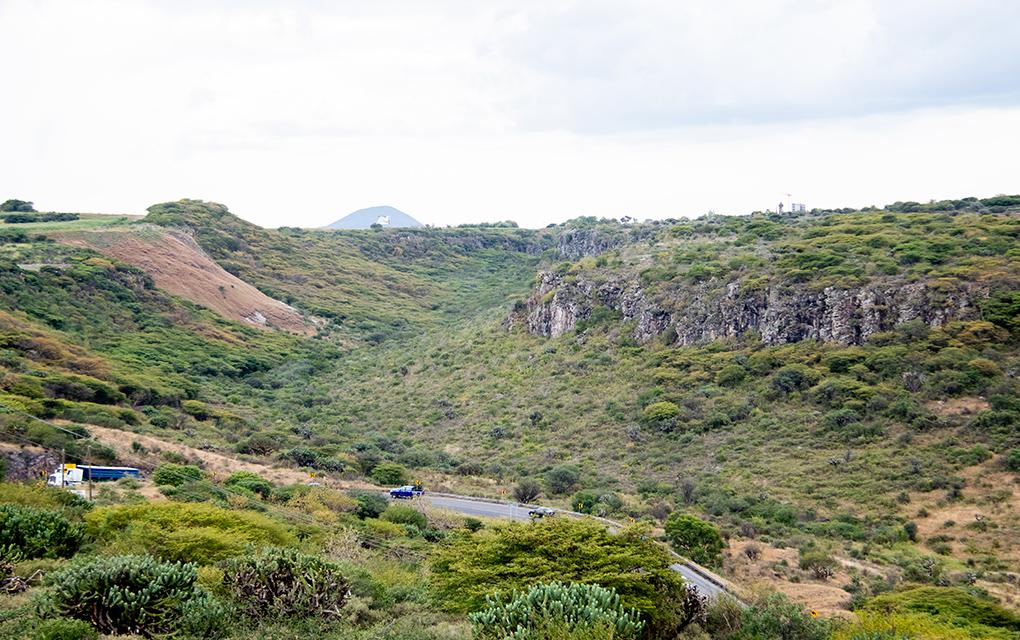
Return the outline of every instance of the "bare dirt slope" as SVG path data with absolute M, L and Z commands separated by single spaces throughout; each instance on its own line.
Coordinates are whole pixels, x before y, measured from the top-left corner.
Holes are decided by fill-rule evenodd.
M 201 462 L 204 469 L 218 479 L 223 480 L 232 473 L 238 471 L 247 471 L 256 473 L 278 484 L 291 484 L 308 482 L 313 479 L 307 472 L 292 468 L 276 467 L 241 460 L 218 453 L 195 448 L 151 436 L 129 433 L 121 430 L 90 425 L 89 430 L 100 442 L 114 449 L 121 460 L 144 466 L 151 466 L 160 462 L 160 454 L 168 450 L 181 455 L 187 459 Z M 137 451 L 130 445 L 136 441 L 145 448 Z M 323 478 L 317 480 L 325 482 Z
M 57 241 L 69 245 L 91 248 L 117 260 L 136 266 L 150 275 L 158 287 L 214 311 L 227 318 L 260 327 L 269 327 L 296 333 L 310 333 L 313 329 L 297 310 L 282 302 L 266 295 L 253 286 L 229 273 L 217 264 L 185 233 L 146 225 L 134 225 L 123 229 L 49 234 Z

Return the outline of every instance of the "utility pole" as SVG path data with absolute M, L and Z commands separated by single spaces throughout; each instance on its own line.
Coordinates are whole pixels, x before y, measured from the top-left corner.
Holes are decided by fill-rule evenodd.
M 60 474 L 61 482 L 61 488 L 64 488 L 65 484 L 66 476 L 66 453 L 64 447 L 61 450 L 61 476 Z
M 89 461 L 90 459 L 91 441 L 89 441 L 86 446 L 85 466 L 86 466 L 89 473 L 88 490 L 88 500 L 91 502 L 93 498 L 93 485 L 92 472 L 91 465 Z

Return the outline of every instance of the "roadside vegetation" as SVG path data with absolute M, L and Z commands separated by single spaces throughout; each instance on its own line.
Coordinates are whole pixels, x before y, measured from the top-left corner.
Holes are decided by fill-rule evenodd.
M 935 587 L 908 588 L 861 602 L 859 624 L 823 619 L 779 594 L 766 594 L 743 606 L 727 599 L 707 603 L 668 567 L 673 559 L 640 528 L 612 534 L 599 524 L 564 519 L 527 524 L 483 523 L 422 507 L 418 504 L 368 506 L 378 494 L 346 494 L 322 487 L 271 485 L 267 496 L 223 483 L 215 486 L 230 496 L 223 506 L 177 500 L 149 501 L 134 495 L 128 479 L 111 488 L 105 506 L 96 507 L 59 489 L 36 485 L 0 483 L 6 506 L 0 513 L 0 535 L 4 540 L 0 571 L 0 633 L 9 638 L 96 638 L 97 634 L 192 638 L 301 637 L 553 640 L 608 640 L 784 637 L 796 640 L 863 637 L 860 633 L 897 628 L 908 638 L 958 637 L 930 635 L 941 630 L 972 638 L 1012 638 L 1020 627 L 1020 617 L 971 589 Z

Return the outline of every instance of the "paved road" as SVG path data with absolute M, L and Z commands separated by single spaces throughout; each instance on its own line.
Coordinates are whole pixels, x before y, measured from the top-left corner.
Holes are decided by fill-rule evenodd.
M 524 521 L 529 521 L 528 507 L 512 504 L 494 503 L 430 495 L 426 493 L 424 498 L 435 507 L 459 512 L 467 515 L 481 517 L 510 519 Z
M 467 515 L 479 517 L 512 519 L 522 521 L 530 520 L 528 513 L 529 507 L 515 504 L 493 503 L 453 497 L 429 495 L 427 492 L 423 498 L 435 507 L 458 512 Z M 714 598 L 726 591 L 690 566 L 683 563 L 677 563 L 670 566 L 678 572 L 703 595 L 709 598 Z

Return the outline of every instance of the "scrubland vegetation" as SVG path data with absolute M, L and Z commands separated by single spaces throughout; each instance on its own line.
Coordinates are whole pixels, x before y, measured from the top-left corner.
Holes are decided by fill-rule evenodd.
M 197 637 L 521 638 L 1009 638 L 1020 632 L 1015 614 L 994 601 L 1018 606 L 1020 418 L 1016 372 L 1020 364 L 1019 201 L 1005 197 L 780 216 L 713 217 L 629 225 L 584 218 L 541 232 L 502 227 L 338 232 L 255 228 L 218 205 L 189 201 L 156 205 L 144 222 L 115 221 L 130 234 L 184 228 L 225 269 L 318 320 L 316 336 L 303 336 L 242 326 L 156 288 L 143 270 L 52 239 L 62 231 L 114 224 L 91 219 L 7 220 L 0 233 L 0 441 L 77 461 L 118 463 L 121 454 L 89 437 L 93 426 L 117 428 L 261 463 L 305 469 L 322 476 L 394 485 L 423 477 L 429 485 L 547 504 L 635 523 L 617 534 L 576 521 L 518 525 L 488 523 L 389 505 L 377 494 L 275 484 L 251 472 L 215 477 L 196 460 L 135 444 L 131 452 L 159 486 L 160 501 L 147 501 L 129 481 L 100 491 L 93 505 L 29 485 L 0 484 L 5 586 L 0 635 L 55 638 L 114 632 L 156 636 L 172 630 Z M 658 300 L 721 295 L 728 284 L 799 291 L 923 283 L 934 306 L 973 300 L 969 319 L 934 324 L 911 317 L 852 345 L 813 341 L 766 345 L 752 333 L 681 347 L 669 331 L 640 341 L 615 308 L 595 308 L 559 339 L 536 337 L 509 319 L 522 308 L 540 268 L 590 284 L 629 279 Z M 664 544 L 729 576 L 768 575 L 768 587 L 811 586 L 837 592 L 859 622 L 843 625 L 778 595 L 753 596 L 751 606 L 699 602 L 668 567 Z M 563 243 L 594 230 L 605 245 L 597 254 L 567 259 Z M 107 598 L 84 612 L 82 594 L 131 594 L 131 607 Z M 574 616 L 580 593 L 601 604 Z M 535 626 L 509 629 L 523 614 Z

